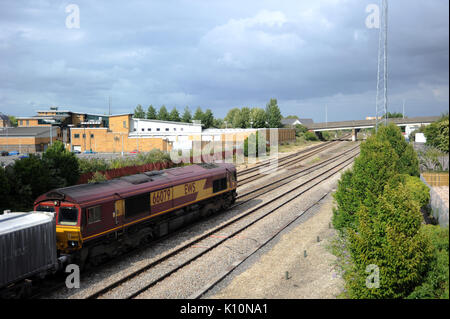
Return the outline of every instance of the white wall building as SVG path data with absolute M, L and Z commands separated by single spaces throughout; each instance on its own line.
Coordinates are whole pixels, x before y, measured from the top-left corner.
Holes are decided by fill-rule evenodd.
M 173 149 L 192 149 L 192 141 L 190 136 L 202 134 L 202 127 L 200 123 L 190 123 L 166 121 L 143 119 L 139 119 L 133 118 L 130 124 L 130 131 L 129 138 L 137 137 L 142 138 L 148 137 L 151 138 L 164 138 L 173 143 Z

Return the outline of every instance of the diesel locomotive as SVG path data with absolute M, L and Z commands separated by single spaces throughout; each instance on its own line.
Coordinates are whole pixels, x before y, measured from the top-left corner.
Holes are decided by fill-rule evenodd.
M 120 254 L 124 251 L 137 246 L 154 238 L 160 237 L 192 221 L 229 207 L 235 202 L 237 182 L 235 165 L 224 163 L 205 163 L 157 171 L 152 171 L 111 180 L 104 182 L 71 186 L 50 191 L 37 198 L 34 204 L 35 211 L 54 212 L 56 219 L 56 246 L 59 256 L 70 256 L 71 261 L 83 267 L 88 260 L 93 266 L 106 259 Z

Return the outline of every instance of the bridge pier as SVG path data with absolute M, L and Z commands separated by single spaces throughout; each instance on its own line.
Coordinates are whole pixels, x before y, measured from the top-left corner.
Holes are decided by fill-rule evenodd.
M 357 129 L 353 128 L 352 131 L 352 141 L 356 141 L 357 139 L 357 134 L 360 130 L 361 129 Z

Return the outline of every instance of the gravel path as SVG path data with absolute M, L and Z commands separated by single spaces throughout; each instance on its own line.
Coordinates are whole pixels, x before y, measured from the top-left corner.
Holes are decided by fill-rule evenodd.
M 313 298 L 323 299 L 328 298 L 336 298 L 343 288 L 343 281 L 334 270 L 332 265 L 335 258 L 326 247 L 329 242 L 336 234 L 334 229 L 330 229 L 328 225 L 331 221 L 333 200 L 330 194 L 321 201 L 321 205 L 312 211 L 309 218 L 284 235 L 276 245 L 265 254 L 252 266 L 237 276 L 222 289 L 214 294 L 209 294 L 208 298 L 275 298 L 290 299 Z M 305 249 L 308 257 L 303 257 Z M 319 242 L 316 241 L 319 235 Z

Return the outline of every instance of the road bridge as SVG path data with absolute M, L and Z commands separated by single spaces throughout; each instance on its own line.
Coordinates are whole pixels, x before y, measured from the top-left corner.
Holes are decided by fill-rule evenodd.
M 376 120 L 361 120 L 341 121 L 333 122 L 313 123 L 305 125 L 310 131 L 319 132 L 325 131 L 348 130 L 352 130 L 352 140 L 355 141 L 357 133 L 364 128 L 371 128 L 375 127 Z M 440 116 L 428 116 L 426 117 L 396 118 L 389 118 L 387 123 L 391 122 L 396 124 L 397 126 L 402 127 L 402 131 L 407 135 L 422 125 L 427 125 L 435 121 L 439 120 Z

